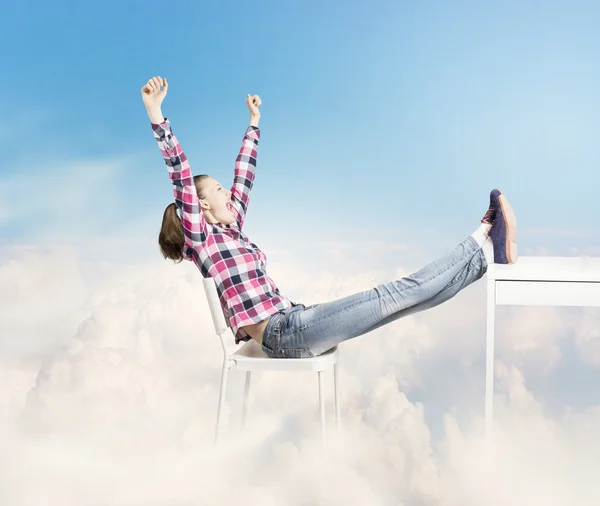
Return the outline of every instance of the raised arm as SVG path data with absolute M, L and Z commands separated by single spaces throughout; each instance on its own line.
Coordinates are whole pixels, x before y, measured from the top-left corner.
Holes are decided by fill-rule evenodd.
M 250 123 L 244 135 L 241 147 L 235 163 L 233 186 L 231 188 L 233 209 L 236 214 L 236 219 L 241 230 L 243 225 L 255 176 L 257 152 L 260 136 L 260 131 L 258 127 L 260 119 L 260 112 L 258 108 L 262 103 L 260 97 L 257 95 L 252 96 L 248 95 L 246 101 L 250 114 Z
M 142 97 L 152 124 L 153 132 L 166 164 L 170 179 L 173 185 L 175 202 L 178 208 L 183 227 L 185 249 L 196 248 L 202 244 L 209 237 L 205 219 L 200 207 L 194 182 L 189 163 L 177 139 L 171 129 L 170 122 L 162 114 L 161 106 L 168 89 L 167 78 L 153 77 L 142 88 Z

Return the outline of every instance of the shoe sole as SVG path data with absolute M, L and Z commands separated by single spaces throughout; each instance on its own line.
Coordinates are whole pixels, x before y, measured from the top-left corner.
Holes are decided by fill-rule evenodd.
M 516 216 L 510 204 L 504 194 L 499 195 L 499 201 L 501 208 L 506 230 L 506 257 L 509 263 L 516 263 L 518 256 L 518 249 L 516 241 L 516 229 L 517 223 Z

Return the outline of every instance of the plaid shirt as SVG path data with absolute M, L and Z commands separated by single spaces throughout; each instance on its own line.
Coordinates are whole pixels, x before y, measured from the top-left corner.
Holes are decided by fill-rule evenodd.
M 260 134 L 258 127 L 248 126 L 235 165 L 233 185 L 231 189 L 232 209 L 237 220 L 230 225 L 206 222 L 201 210 L 188 161 L 171 129 L 169 120 L 165 118 L 162 124 L 152 124 L 154 136 L 163 155 L 174 190 L 175 201 L 182 219 L 184 237 L 183 258 L 194 262 L 204 277 L 214 277 L 221 305 L 233 331 L 236 343 L 252 339 L 241 327 L 260 322 L 295 304 L 281 294 L 273 281 L 266 273 L 266 255 L 241 231 L 244 220 L 255 175 L 257 151 Z

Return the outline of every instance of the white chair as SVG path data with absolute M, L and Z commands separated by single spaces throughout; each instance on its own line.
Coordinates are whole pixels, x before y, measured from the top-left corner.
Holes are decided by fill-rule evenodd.
M 261 345 L 253 339 L 240 346 L 235 353 L 229 354 L 223 337 L 229 328 L 229 323 L 225 317 L 219 300 L 214 279 L 209 277 L 202 280 L 213 321 L 215 330 L 220 338 L 224 356 L 219 397 L 215 435 L 215 443 L 218 442 L 223 402 L 225 397 L 228 371 L 233 367 L 246 372 L 241 424 L 244 429 L 252 371 L 314 371 L 318 373 L 318 382 L 322 440 L 324 447 L 326 443 L 325 407 L 323 392 L 323 372 L 333 366 L 334 374 L 334 394 L 336 427 L 339 431 L 338 372 L 338 363 L 339 353 L 337 346 L 318 356 L 310 358 L 271 358 L 263 352 Z

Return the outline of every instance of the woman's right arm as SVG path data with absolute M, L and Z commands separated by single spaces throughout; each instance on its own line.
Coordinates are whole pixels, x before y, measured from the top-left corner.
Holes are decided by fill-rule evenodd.
M 206 241 L 208 234 L 207 225 L 201 210 L 189 163 L 177 139 L 171 129 L 169 120 L 163 117 L 161 106 L 168 89 L 168 82 L 158 77 L 153 77 L 142 89 L 142 95 L 152 126 L 153 132 L 166 164 L 171 181 L 174 187 L 175 202 L 179 210 L 184 232 L 185 248 L 196 248 Z

